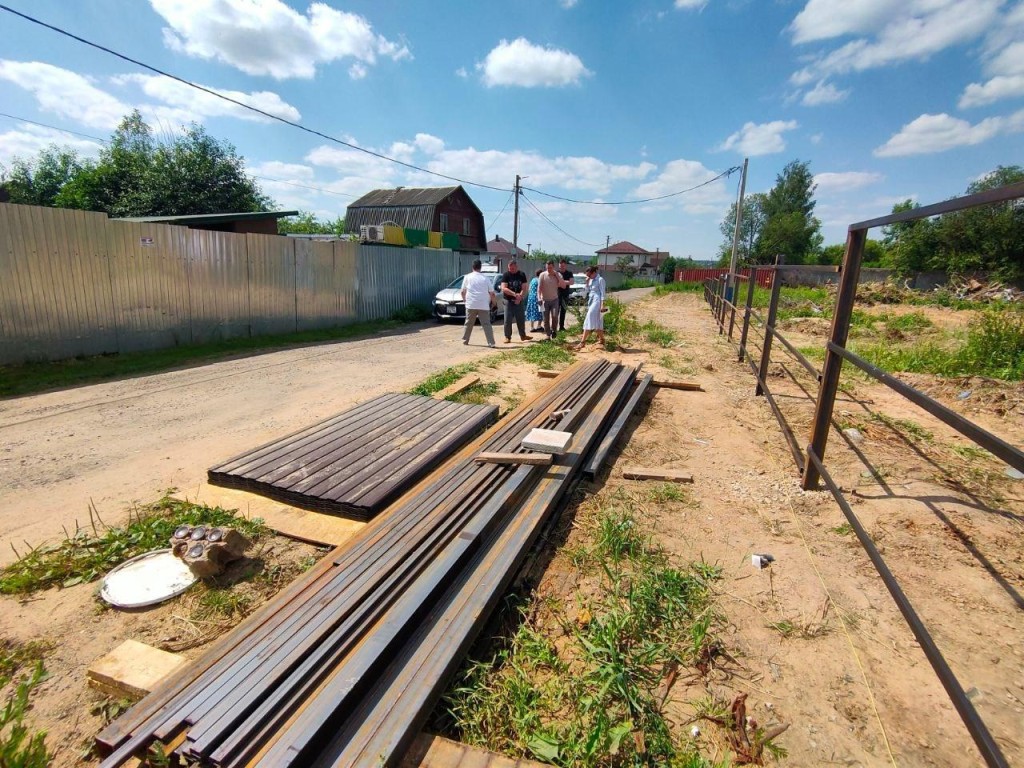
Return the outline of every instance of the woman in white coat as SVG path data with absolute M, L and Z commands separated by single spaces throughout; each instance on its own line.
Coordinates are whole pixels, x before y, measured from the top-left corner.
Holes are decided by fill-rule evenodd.
M 588 337 L 592 332 L 596 334 L 600 345 L 604 347 L 604 329 L 603 320 L 604 304 L 603 281 L 597 278 L 597 269 L 591 265 L 585 272 L 587 279 L 587 309 L 584 317 L 582 338 L 575 348 L 579 351 L 583 349 Z

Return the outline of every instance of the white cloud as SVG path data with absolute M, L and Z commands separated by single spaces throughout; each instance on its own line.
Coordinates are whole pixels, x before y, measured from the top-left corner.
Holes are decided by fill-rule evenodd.
M 884 176 L 880 173 L 870 172 L 825 172 L 814 175 L 814 180 L 818 193 L 827 194 L 834 194 L 858 189 L 878 183 L 884 180 Z
M 415 137 L 415 145 L 421 150 L 427 154 L 434 155 L 439 153 L 444 150 L 445 144 L 443 140 L 435 136 L 424 133 L 417 133 Z
M 971 42 L 997 25 L 1003 0 L 903 0 L 897 3 L 886 0 L 810 0 L 791 25 L 795 44 L 814 42 L 845 36 L 861 35 L 836 49 L 814 55 L 809 63 L 789 78 L 794 85 L 804 86 L 827 77 L 887 66 L 909 60 L 923 60 L 951 46 Z
M 679 159 L 668 162 L 658 177 L 647 183 L 640 185 L 631 192 L 632 197 L 640 199 L 658 197 L 698 186 L 714 178 L 718 173 L 707 168 L 697 161 Z M 716 181 L 679 196 L 665 201 L 666 206 L 681 205 L 686 212 L 698 215 L 713 213 L 721 213 L 724 206 L 728 206 L 733 194 L 727 190 L 725 178 Z
M 1006 117 L 991 117 L 972 125 L 968 121 L 945 114 L 924 114 L 906 125 L 883 145 L 873 150 L 877 157 L 893 157 L 942 152 L 956 147 L 980 144 L 1000 134 L 1014 133 L 1024 131 L 1024 109 Z
M 454 72 L 459 78 L 465 79 L 469 77 L 469 73 L 465 67 L 460 67 Z
M 707 4 L 708 0 L 674 0 L 674 7 L 678 9 L 695 9 L 702 10 Z
M 128 74 L 112 78 L 115 83 L 121 85 L 131 83 L 139 85 L 146 95 L 167 105 L 188 111 L 196 117 L 212 117 L 229 116 L 241 119 L 268 122 L 268 118 L 177 81 L 161 76 L 138 74 Z M 299 111 L 271 91 L 245 92 L 216 88 L 203 84 L 204 87 L 240 102 L 245 103 L 271 114 L 297 122 L 301 117 Z
M 563 9 L 570 9 L 574 7 L 578 4 L 578 0 L 559 0 L 559 3 Z
M 114 129 L 131 108 L 114 97 L 96 87 L 91 80 L 72 71 L 41 62 L 19 62 L 0 59 L 0 79 L 7 80 L 33 93 L 41 110 L 73 120 L 91 128 Z
M 356 59 L 348 72 L 355 80 L 364 76 L 380 56 L 398 60 L 412 57 L 407 47 L 375 33 L 369 21 L 360 15 L 337 10 L 319 2 L 310 5 L 305 16 L 277 0 L 263 0 L 257 3 L 246 0 L 150 0 L 151 5 L 170 25 L 164 29 L 164 42 L 171 49 L 197 58 L 218 60 L 253 75 L 268 75 L 277 79 L 314 77 L 318 65 L 344 59 Z
M 1015 40 L 993 54 L 986 66 L 986 71 L 992 76 L 986 83 L 971 83 L 965 89 L 958 104 L 961 109 L 986 105 L 1004 99 L 1024 95 L 1024 42 Z M 1018 26 L 1019 33 L 1024 36 L 1024 20 Z M 1024 10 L 1024 2 L 1019 7 Z
M 811 143 L 816 145 L 820 144 L 824 137 L 823 133 L 816 133 L 818 134 L 813 134 L 810 138 Z
M 798 128 L 797 120 L 790 121 L 774 121 L 767 123 L 757 124 L 750 122 L 746 123 L 741 130 L 730 135 L 720 146 L 720 150 L 734 150 L 741 154 L 752 156 L 757 156 L 781 152 L 785 149 L 786 145 L 782 133 Z
M 41 150 L 51 145 L 67 147 L 85 157 L 96 157 L 102 147 L 100 143 L 57 130 L 29 124 L 19 124 L 17 128 L 0 134 L 0 164 L 8 164 L 14 156 L 29 160 Z
M 804 93 L 800 103 L 806 106 L 817 106 L 825 104 L 835 103 L 843 101 L 849 94 L 849 90 L 841 90 L 832 84 L 822 81 L 816 84 L 814 88 Z
M 396 164 L 363 152 L 353 149 L 329 146 L 321 146 L 314 149 L 306 155 L 305 160 L 315 166 L 320 166 L 337 171 L 347 176 L 367 177 L 382 181 L 387 185 L 396 174 L 399 168 Z
M 494 49 L 490 51 L 483 62 L 477 64 L 477 68 L 482 71 L 483 82 L 488 86 L 555 87 L 578 84 L 580 79 L 591 74 L 577 55 L 567 51 L 535 45 L 524 38 L 519 38 L 511 42 L 503 39 Z

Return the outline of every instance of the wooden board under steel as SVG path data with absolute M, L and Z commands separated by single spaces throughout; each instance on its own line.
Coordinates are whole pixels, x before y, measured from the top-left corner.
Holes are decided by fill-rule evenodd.
M 537 453 L 511 453 L 489 452 L 481 452 L 474 457 L 475 461 L 482 463 L 505 464 L 532 465 L 551 465 L 553 456 L 551 454 Z
M 319 423 L 235 457 L 207 471 L 209 484 L 253 492 L 296 507 L 364 520 L 370 519 L 416 480 L 486 428 L 497 416 L 496 406 L 454 403 L 417 395 L 389 394 L 371 399 Z
M 667 469 L 644 468 L 632 467 L 627 467 L 623 469 L 623 478 L 633 480 L 657 480 L 670 482 L 693 483 L 693 475 L 684 471 Z

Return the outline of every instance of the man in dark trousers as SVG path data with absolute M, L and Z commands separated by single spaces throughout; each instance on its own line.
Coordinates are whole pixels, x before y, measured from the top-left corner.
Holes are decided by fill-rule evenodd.
M 559 263 L 558 273 L 567 284 L 563 287 L 559 287 L 559 305 L 558 330 L 565 331 L 565 319 L 568 305 L 573 285 L 573 272 L 569 270 L 567 261 L 563 258 Z
M 519 270 L 517 262 L 513 259 L 509 264 L 508 270 L 502 276 L 500 287 L 501 293 L 505 300 L 504 327 L 505 343 L 511 343 L 513 317 L 516 323 L 521 341 L 530 341 L 533 337 L 526 335 L 525 322 L 525 303 L 528 290 L 528 280 L 526 274 Z

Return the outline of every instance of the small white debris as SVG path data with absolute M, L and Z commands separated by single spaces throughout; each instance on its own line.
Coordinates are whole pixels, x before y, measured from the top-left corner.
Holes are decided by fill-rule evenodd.
M 1012 467 L 1007 467 L 1004 473 L 1009 478 L 1016 480 L 1024 480 L 1024 473 Z
M 698 726 L 694 725 L 691 729 L 690 733 L 692 738 L 696 739 L 700 736 L 701 732 L 700 728 Z
M 853 427 L 843 430 L 843 433 L 852 443 L 857 444 L 864 442 L 864 435 L 857 429 Z

